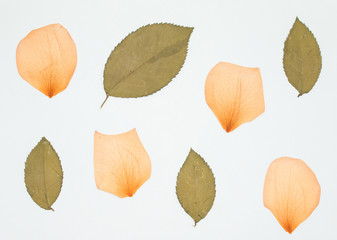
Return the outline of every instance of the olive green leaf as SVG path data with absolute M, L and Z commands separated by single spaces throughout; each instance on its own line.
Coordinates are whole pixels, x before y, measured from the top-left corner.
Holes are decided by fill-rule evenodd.
M 202 219 L 206 216 L 212 207 L 215 197 L 215 179 L 211 169 L 201 156 L 196 153 L 192 148 L 179 173 L 177 178 L 176 193 L 179 201 L 184 210 L 188 214 L 194 219 L 195 225 Z
M 34 202 L 42 208 L 48 210 L 53 210 L 51 206 L 56 200 L 61 190 L 63 178 L 63 173 L 61 163 L 58 156 L 56 152 L 48 140 L 44 136 L 34 149 L 30 153 L 25 164 L 25 182 L 27 190 Z
M 291 85 L 297 89 L 299 93 L 298 97 L 308 92 L 312 89 L 319 77 L 322 65 L 322 59 L 319 47 L 317 42 L 314 36 L 308 28 L 297 18 L 296 19 L 284 44 L 284 50 L 283 65 L 285 73 Z
M 189 39 L 193 29 L 192 27 L 184 27 L 166 23 L 158 23 L 149 25 L 142 27 L 128 35 L 122 42 L 115 47 L 107 61 L 104 72 L 104 88 L 107 96 L 102 105 L 102 107 L 109 96 L 128 98 L 133 98 L 145 96 L 152 94 L 156 92 L 165 86 L 177 75 L 184 63 L 187 53 Z

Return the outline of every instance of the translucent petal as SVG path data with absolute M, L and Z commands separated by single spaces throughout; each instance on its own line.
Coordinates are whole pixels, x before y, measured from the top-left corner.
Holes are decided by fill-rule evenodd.
M 121 198 L 133 196 L 138 189 L 150 178 L 151 172 L 151 161 L 137 134 L 136 129 L 134 129 L 128 132 L 116 135 L 105 135 L 96 131 L 94 135 L 94 165 L 95 179 L 97 188 L 103 191 L 111 193 Z
M 308 218 L 319 203 L 321 190 L 317 178 L 311 169 L 310 169 L 303 160 L 287 157 L 281 157 L 272 162 L 268 169 L 265 180 L 263 196 L 264 204 L 273 214 L 282 227 L 289 233 L 291 233 L 304 221 Z
M 16 60 L 18 72 L 23 79 L 50 98 L 63 91 L 68 85 L 76 68 L 77 62 L 77 53 L 75 43 L 66 29 L 59 24 L 53 24 L 32 31 L 23 39 L 22 39 L 18 45 L 16 53 Z
M 229 63 L 220 62 L 209 72 L 205 84 L 205 94 L 206 102 L 218 119 L 224 129 L 228 132 L 232 131 L 242 124 L 253 120 L 265 111 L 262 81 L 259 68 L 254 68 L 244 67 Z

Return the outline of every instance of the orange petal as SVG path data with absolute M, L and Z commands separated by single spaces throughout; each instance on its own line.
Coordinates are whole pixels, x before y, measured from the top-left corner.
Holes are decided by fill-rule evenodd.
M 206 102 L 218 119 L 224 129 L 228 132 L 232 131 L 242 124 L 253 120 L 265 111 L 262 81 L 259 68 L 254 68 L 244 67 L 230 63 L 220 62 L 209 72 L 205 84 L 205 94 Z
M 281 157 L 271 163 L 267 172 L 265 180 L 263 196 L 264 206 L 271 211 L 279 223 L 288 233 L 292 233 L 300 224 L 308 218 L 319 203 L 321 190 L 317 179 L 312 170 L 308 167 L 304 161 L 288 157 Z
M 141 186 L 150 178 L 151 172 L 151 161 L 137 134 L 136 129 L 122 134 L 114 135 L 105 135 L 96 131 L 94 135 L 94 165 L 95 179 L 97 188 L 103 191 L 111 193 L 121 198 L 133 196 L 140 186 Z
M 23 39 L 20 42 L 17 48 L 16 55 L 16 60 L 18 71 L 22 78 L 34 87 L 46 95 L 50 98 L 63 91 L 68 85 L 76 68 L 77 62 L 77 53 L 75 44 L 68 31 L 61 24 L 53 24 L 32 31 Z

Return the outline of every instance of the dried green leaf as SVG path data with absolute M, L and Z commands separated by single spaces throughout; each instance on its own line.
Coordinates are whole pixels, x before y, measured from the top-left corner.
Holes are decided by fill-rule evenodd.
M 53 210 L 51 207 L 58 197 L 61 190 L 63 178 L 63 173 L 61 163 L 58 156 L 56 152 L 48 140 L 44 136 L 34 149 L 30 153 L 25 164 L 25 182 L 27 190 L 34 202 L 44 209 L 49 210 Z
M 132 98 L 146 96 L 156 92 L 165 86 L 177 75 L 184 63 L 186 57 L 189 39 L 194 28 L 189 27 L 185 27 L 164 23 L 147 25 L 142 27 L 128 35 L 112 52 L 106 63 L 104 73 L 104 88 L 107 95 L 102 107 L 109 96 L 128 98 Z
M 215 197 L 215 179 L 211 169 L 201 156 L 196 153 L 192 148 L 179 173 L 177 178 L 176 193 L 179 201 L 184 210 L 188 214 L 194 219 L 195 225 L 202 219 L 206 216 L 212 207 Z
M 283 64 L 284 70 L 289 82 L 298 90 L 300 96 L 304 94 L 309 92 L 313 87 L 317 81 L 320 74 L 321 69 L 322 65 L 322 59 L 319 47 L 317 42 L 314 36 L 308 28 L 297 18 L 296 19 L 284 44 L 284 51 Z

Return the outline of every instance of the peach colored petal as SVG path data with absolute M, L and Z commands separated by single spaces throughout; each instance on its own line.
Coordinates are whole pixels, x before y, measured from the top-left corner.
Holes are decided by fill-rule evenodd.
M 230 63 L 220 62 L 211 69 L 206 79 L 205 86 L 205 94 L 206 102 L 218 119 L 224 129 L 228 132 L 232 131 L 242 124 L 253 120 L 264 112 L 265 108 L 262 81 L 259 68 L 254 68 L 244 67 Z
M 68 31 L 61 24 L 53 24 L 32 31 L 23 39 L 19 42 L 16 52 L 16 60 L 18 72 L 23 79 L 50 98 L 63 91 L 68 85 L 76 68 L 77 62 L 77 53 L 75 44 Z
M 310 216 L 313 211 L 319 204 L 321 191 L 320 186 L 316 177 L 312 170 L 311 170 L 303 160 L 287 157 L 282 157 L 273 161 L 270 165 L 267 172 L 265 180 L 263 196 L 264 206 L 271 211 L 279 223 L 288 233 L 292 233 L 298 226 Z
M 111 193 L 121 198 L 133 196 L 138 189 L 150 178 L 151 172 L 151 161 L 137 134 L 136 129 L 134 129 L 128 132 L 116 135 L 105 135 L 96 131 L 94 135 L 94 164 L 95 180 L 97 188 L 103 191 Z

